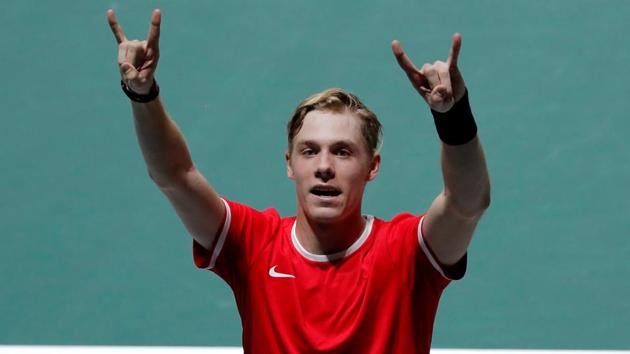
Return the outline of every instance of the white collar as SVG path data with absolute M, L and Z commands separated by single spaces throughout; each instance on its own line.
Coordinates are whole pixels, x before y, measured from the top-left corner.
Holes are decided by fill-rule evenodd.
M 297 236 L 296 229 L 297 217 L 293 224 L 291 234 L 292 243 L 296 249 L 301 255 L 310 260 L 320 262 L 324 262 L 336 260 L 350 255 L 360 248 L 363 243 L 367 240 L 371 232 L 374 218 L 372 215 L 366 215 L 366 224 L 362 233 L 358 239 L 346 249 L 332 254 L 323 255 L 319 254 L 314 254 L 306 250 L 300 243 Z

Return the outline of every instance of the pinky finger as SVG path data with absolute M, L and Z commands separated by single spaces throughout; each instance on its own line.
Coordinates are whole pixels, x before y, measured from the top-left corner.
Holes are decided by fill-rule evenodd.
M 452 68 L 457 67 L 458 63 L 459 52 L 460 52 L 462 40 L 461 35 L 460 33 L 454 33 L 453 36 L 452 41 L 452 45 L 449 51 L 449 53 L 447 61 L 449 68 Z

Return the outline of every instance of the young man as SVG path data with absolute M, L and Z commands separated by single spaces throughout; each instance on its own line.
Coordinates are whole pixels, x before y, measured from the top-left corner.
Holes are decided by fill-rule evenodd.
M 331 89 L 308 98 L 299 105 L 288 125 L 287 175 L 295 182 L 298 209 L 296 217 L 280 217 L 274 209 L 259 211 L 219 196 L 194 166 L 181 133 L 165 111 L 154 76 L 159 56 L 160 11 L 153 12 L 147 41 L 128 41 L 111 11 L 106 16 L 119 45 L 118 59 L 124 91 L 131 100 L 137 135 L 151 177 L 168 198 L 193 238 L 193 252 L 196 265 L 214 271 L 228 283 L 234 292 L 243 327 L 243 346 L 246 353 L 429 353 L 434 319 L 440 295 L 450 280 L 462 278 L 466 265 L 466 252 L 474 230 L 489 202 L 489 179 L 484 157 L 470 109 L 463 79 L 456 65 L 462 37 L 455 33 L 447 62 L 437 61 L 417 69 L 405 54 L 397 40 L 392 43 L 394 55 L 416 89 L 431 108 L 442 143 L 442 165 L 444 188 L 424 215 L 398 214 L 391 222 L 363 215 L 361 210 L 364 187 L 379 174 L 380 158 L 377 148 L 381 132 L 379 120 L 354 96 L 339 89 Z

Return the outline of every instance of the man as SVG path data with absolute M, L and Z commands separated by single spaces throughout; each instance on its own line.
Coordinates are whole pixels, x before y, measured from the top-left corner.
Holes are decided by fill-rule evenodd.
M 128 41 L 110 9 L 106 15 L 119 46 L 118 57 L 123 90 L 131 100 L 137 135 L 151 178 L 168 198 L 193 238 L 194 259 L 197 266 L 214 271 L 228 283 L 234 292 L 243 327 L 243 346 L 246 353 L 429 353 L 434 319 L 440 295 L 451 279 L 460 279 L 465 272 L 466 252 L 474 230 L 489 202 L 489 178 L 462 76 L 456 65 L 462 37 L 455 33 L 447 62 L 437 61 L 417 69 L 403 51 L 398 40 L 392 43 L 393 53 L 414 87 L 431 108 L 442 144 L 442 169 L 445 187 L 425 214 L 416 216 L 404 212 L 388 222 L 360 212 L 365 185 L 377 176 L 381 159 L 377 148 L 381 130 L 379 120 L 354 96 L 339 89 L 331 89 L 310 97 L 299 105 L 288 125 L 287 175 L 296 184 L 297 212 L 296 217 L 280 217 L 274 209 L 259 211 L 219 196 L 194 166 L 181 133 L 165 111 L 154 76 L 159 57 L 160 11 L 153 12 L 147 41 Z

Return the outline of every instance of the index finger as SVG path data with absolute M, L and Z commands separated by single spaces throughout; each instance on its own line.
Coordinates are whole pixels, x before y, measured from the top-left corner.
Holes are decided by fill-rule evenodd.
M 127 41 L 121 26 L 119 25 L 117 21 L 113 10 L 109 9 L 108 11 L 107 9 L 107 16 L 108 22 L 113 33 L 116 39 L 118 44 L 122 43 L 123 41 Z
M 447 65 L 450 67 L 457 67 L 458 58 L 461 46 L 461 34 L 457 33 L 453 33 L 452 45 L 450 49 L 447 61 Z
M 155 9 L 152 14 L 150 27 L 147 39 L 147 47 L 157 47 L 159 42 L 160 31 L 161 17 L 161 13 L 159 9 Z
M 405 53 L 400 43 L 397 39 L 392 42 L 392 50 L 397 60 L 400 67 L 408 74 L 420 72 L 413 63 Z

